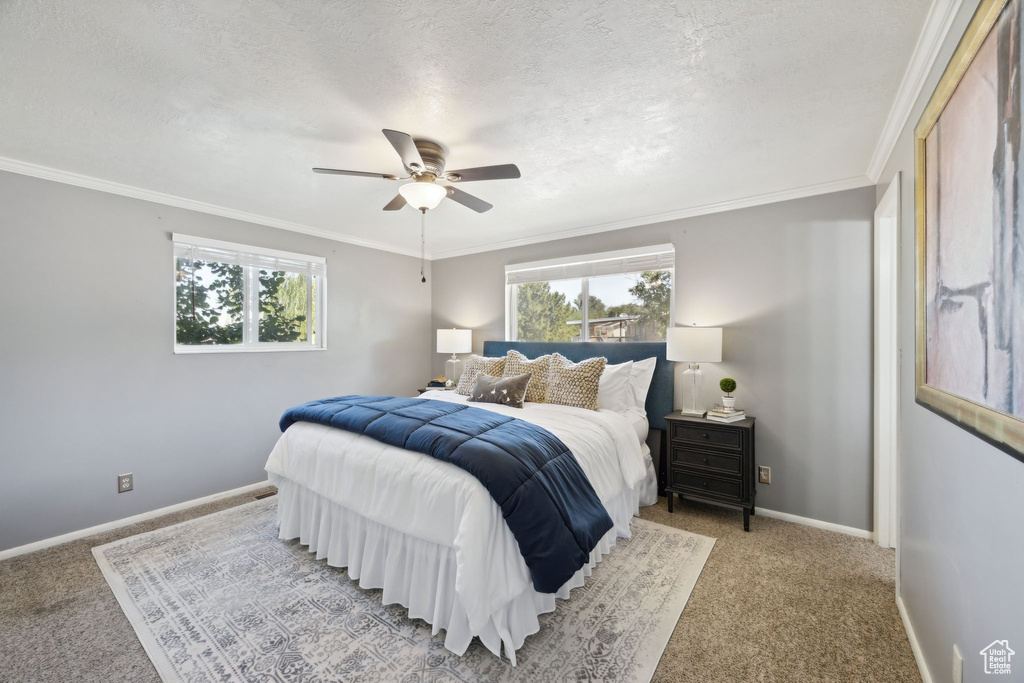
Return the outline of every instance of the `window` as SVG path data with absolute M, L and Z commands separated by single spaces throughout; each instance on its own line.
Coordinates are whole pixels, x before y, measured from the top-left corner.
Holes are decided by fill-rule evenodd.
M 523 341 L 586 341 L 609 342 L 662 341 L 672 321 L 673 283 L 675 254 L 673 244 L 506 266 L 506 339 Z
M 175 331 L 174 348 L 176 353 L 240 351 L 316 350 L 326 348 L 324 317 L 326 266 L 324 258 L 174 234 L 175 286 Z

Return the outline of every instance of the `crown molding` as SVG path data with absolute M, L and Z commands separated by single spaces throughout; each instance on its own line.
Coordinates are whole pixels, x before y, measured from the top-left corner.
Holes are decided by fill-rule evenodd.
M 397 248 L 389 244 L 342 235 L 336 232 L 199 201 L 80 174 L 4 157 L 0 157 L 0 170 L 62 183 L 175 207 L 309 235 L 334 241 L 419 258 L 418 250 Z
M 416 250 L 397 248 L 388 244 L 346 236 L 332 231 L 273 218 L 71 172 L 8 158 L 0 157 L 0 171 L 6 171 L 166 205 L 309 235 L 349 244 L 418 258 L 420 254 Z M 852 178 L 690 207 L 669 212 L 642 216 L 617 221 L 462 249 L 427 253 L 426 260 L 436 260 L 580 236 L 738 209 L 858 188 L 874 184 L 868 177 L 860 176 Z
M 695 206 L 677 210 L 544 234 L 473 247 L 430 253 L 430 260 L 436 260 L 461 256 L 599 233 L 751 207 L 864 187 L 875 184 L 867 175 L 785 190 Z
M 928 14 L 875 149 L 870 160 L 866 174 L 873 182 L 877 182 L 888 160 L 909 117 L 963 0 L 934 0 Z

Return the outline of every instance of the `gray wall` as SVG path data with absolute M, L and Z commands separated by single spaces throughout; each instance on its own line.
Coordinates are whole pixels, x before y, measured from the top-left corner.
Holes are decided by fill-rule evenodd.
M 953 643 L 957 643 L 964 658 L 964 681 L 986 680 L 979 651 L 996 638 L 1009 640 L 1012 649 L 1024 653 L 1024 534 L 1021 530 L 1020 510 L 1024 495 L 1024 464 L 915 403 L 914 354 L 915 267 L 913 130 L 978 2 L 966 0 L 958 13 L 929 78 L 876 188 L 879 200 L 895 174 L 901 172 L 901 242 L 899 310 L 900 362 L 900 445 L 899 500 L 901 594 L 934 682 L 949 680 Z M 1013 660 L 1014 680 L 1024 680 L 1024 654 L 1017 655 Z
M 6 262 L 0 273 L 0 473 L 0 550 L 264 480 L 264 463 L 278 435 L 277 421 L 285 407 L 310 399 L 345 392 L 386 392 L 411 395 L 430 373 L 430 286 L 420 284 L 417 259 L 18 175 L 0 172 L 0 231 Z M 328 350 L 320 352 L 173 355 L 172 231 L 323 256 L 328 260 Z M 116 474 L 134 471 L 135 491 L 117 495 Z
M 757 417 L 757 461 L 772 468 L 773 485 L 759 487 L 756 504 L 766 508 L 868 530 L 872 525 L 871 376 L 871 224 L 875 200 L 873 187 L 693 218 L 433 262 L 433 327 L 473 328 L 475 349 L 480 352 L 484 340 L 504 338 L 504 265 L 528 261 L 670 242 L 676 244 L 676 323 L 724 327 L 724 363 L 705 365 L 705 405 L 719 398 L 718 379 L 727 375 L 738 380 L 737 403 Z M 434 373 L 443 372 L 444 355 L 434 354 Z

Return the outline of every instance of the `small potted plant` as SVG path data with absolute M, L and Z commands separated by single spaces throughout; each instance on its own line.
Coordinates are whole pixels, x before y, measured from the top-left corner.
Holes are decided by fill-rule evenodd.
M 733 410 L 735 407 L 735 397 L 730 394 L 736 390 L 737 384 L 735 380 L 731 378 L 723 378 L 719 384 L 720 388 L 724 393 L 722 400 L 723 405 L 729 410 Z

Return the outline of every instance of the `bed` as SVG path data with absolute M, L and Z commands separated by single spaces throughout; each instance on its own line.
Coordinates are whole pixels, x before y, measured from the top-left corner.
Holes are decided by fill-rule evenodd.
M 571 589 L 581 586 L 603 556 L 612 550 L 618 538 L 629 537 L 629 523 L 650 485 L 651 469 L 636 419 L 622 414 L 536 403 L 517 409 L 495 404 L 470 403 L 474 407 L 515 417 L 551 432 L 571 450 L 609 516 L 612 528 L 600 538 L 581 568 L 552 593 L 536 591 L 519 546 L 491 495 L 476 478 L 451 464 L 359 434 L 319 424 L 300 421 L 286 428 L 267 461 L 268 478 L 279 488 L 278 513 L 281 539 L 296 539 L 332 566 L 344 567 L 363 588 L 381 588 L 385 604 L 400 603 L 411 616 L 430 623 L 435 634 L 443 630 L 445 648 L 462 655 L 476 636 L 489 651 L 515 663 L 515 652 L 539 626 L 538 616 L 555 609 L 557 599 L 569 599 Z M 611 363 L 655 357 L 657 361 L 646 403 L 649 428 L 665 429 L 663 416 L 672 410 L 672 372 L 661 343 L 581 343 L 485 342 L 484 355 L 499 356 L 514 348 L 531 358 L 557 351 L 573 361 L 603 355 Z M 452 403 L 466 402 L 466 396 L 441 391 L 422 394 L 422 399 Z

